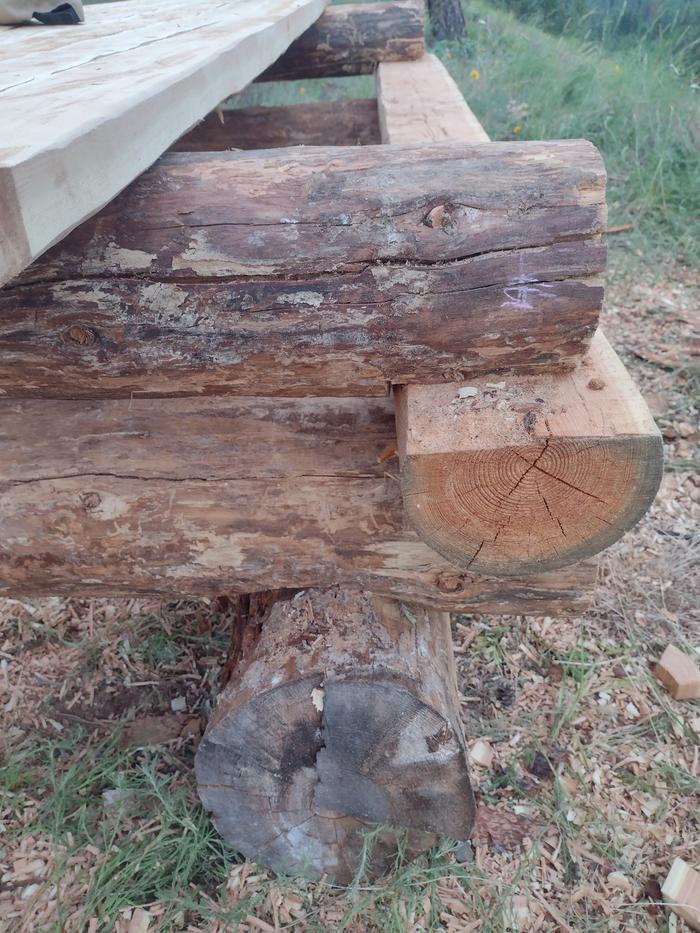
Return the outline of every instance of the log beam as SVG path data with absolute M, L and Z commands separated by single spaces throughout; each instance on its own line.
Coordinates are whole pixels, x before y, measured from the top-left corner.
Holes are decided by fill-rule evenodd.
M 252 150 L 306 145 L 321 146 L 347 146 L 376 144 L 380 142 L 377 106 L 376 99 L 354 99 L 339 101 L 326 101 L 280 107 L 258 107 L 227 109 L 211 113 L 193 129 L 182 137 L 171 147 L 171 151 L 192 152 L 209 152 L 235 149 Z
M 663 460 L 661 436 L 638 390 L 600 331 L 578 369 L 567 376 L 509 377 L 499 382 L 482 377 L 466 386 L 403 387 L 396 392 L 398 444 L 406 518 L 428 546 L 462 569 L 499 575 L 513 575 L 555 569 L 596 554 L 616 541 L 642 517 L 653 500 L 662 478 Z
M 439 382 L 487 372 L 567 370 L 586 348 L 597 323 L 603 293 L 598 277 L 606 259 L 599 235 L 605 223 L 604 170 L 598 151 L 585 141 L 543 143 L 397 147 L 303 148 L 250 153 L 170 153 L 106 208 L 39 260 L 0 294 L 0 390 L 9 397 L 122 397 L 235 393 L 245 395 L 385 395 L 387 382 Z M 515 284 L 529 282 L 527 306 L 512 296 Z
M 473 826 L 475 807 L 468 774 L 448 614 L 335 588 L 324 592 L 313 590 L 274 605 L 267 620 L 252 619 L 244 649 L 199 746 L 195 764 L 200 797 L 219 831 L 239 852 L 279 871 L 348 884 L 359 868 L 363 845 L 361 830 L 379 825 L 407 831 L 409 857 L 432 847 L 440 836 L 466 840 Z M 382 870 L 396 854 L 396 833 L 383 829 L 376 843 L 370 865 L 372 873 Z
M 257 78 L 259 82 L 373 74 L 380 62 L 419 59 L 424 51 L 424 8 L 422 0 L 394 0 L 394 2 L 347 4 L 330 8 L 290 46 L 280 58 Z
M 406 528 L 399 484 L 393 404 L 390 399 L 290 399 L 212 398 L 93 401 L 3 401 L 0 406 L 0 592 L 4 595 L 127 595 L 137 593 L 196 595 L 345 584 L 454 611 L 559 614 L 585 609 L 595 570 L 590 566 L 501 580 L 464 572 L 426 546 L 414 531 Z

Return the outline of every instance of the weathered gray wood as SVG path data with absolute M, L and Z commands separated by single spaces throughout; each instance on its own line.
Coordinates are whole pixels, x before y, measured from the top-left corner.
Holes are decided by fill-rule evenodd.
M 256 79 L 260 81 L 303 79 L 368 74 L 372 74 L 380 62 L 412 60 L 420 57 L 424 51 L 424 8 L 422 0 L 395 0 L 391 2 L 338 5 L 329 9 L 291 45 L 279 59 Z
M 280 107 L 258 107 L 227 109 L 211 113 L 193 129 L 182 137 L 171 147 L 171 151 L 193 152 L 235 149 L 251 150 L 305 145 L 324 146 L 346 146 L 379 144 L 380 138 L 376 99 L 353 99 L 340 101 L 326 101 Z
M 426 602 L 443 609 L 556 614 L 584 607 L 595 575 L 591 566 L 500 581 L 460 570 L 405 529 L 397 460 L 390 457 L 397 440 L 391 399 L 212 399 L 89 401 L 3 401 L 0 406 L 0 593 L 108 595 L 143 593 L 205 595 L 345 583 L 388 595 Z
M 598 319 L 603 291 L 597 275 L 604 269 L 605 175 L 599 153 L 587 142 L 297 149 L 257 153 L 171 154 L 0 293 L 0 388 L 7 396 L 79 397 L 210 394 L 384 394 L 387 383 L 440 382 L 485 372 L 563 370 L 570 368 L 587 346 Z
M 426 850 L 441 836 L 466 840 L 473 824 L 475 806 L 468 775 L 448 615 L 334 588 L 329 591 L 305 591 L 287 602 L 277 603 L 266 620 L 252 619 L 253 632 L 214 713 L 195 758 L 199 793 L 218 830 L 236 849 L 275 870 L 317 878 L 325 874 L 339 883 L 349 883 L 358 866 L 362 848 L 361 831 L 377 824 L 408 830 L 408 855 Z M 383 832 L 371 864 L 376 872 L 396 850 L 395 834 Z

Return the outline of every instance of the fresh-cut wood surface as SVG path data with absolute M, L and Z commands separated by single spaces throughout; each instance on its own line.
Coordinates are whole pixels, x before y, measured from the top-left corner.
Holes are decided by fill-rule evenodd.
M 130 2 L 89 6 L 82 26 L 45 28 L 22 26 L 0 32 L 0 285 L 105 204 L 148 167 L 183 133 L 229 95 L 242 89 L 274 61 L 324 10 L 326 0 L 134 0 Z
M 342 584 L 361 586 L 373 592 L 425 602 L 442 609 L 555 614 L 586 605 L 582 592 L 593 579 L 590 566 L 502 581 L 462 571 L 429 548 L 413 531 L 405 528 L 398 472 L 393 404 L 390 399 L 294 399 L 209 398 L 78 401 L 37 400 L 1 403 L 0 488 L 0 594 L 203 594 Z
M 385 395 L 388 382 L 433 382 L 486 372 L 567 370 L 585 350 L 597 324 L 602 297 L 599 275 L 606 261 L 599 234 L 605 223 L 605 173 L 599 153 L 589 142 L 574 142 L 461 144 L 424 146 L 308 147 L 253 152 L 169 153 L 102 211 L 50 251 L 0 293 L 0 387 L 8 396 L 109 397 L 236 393 L 242 395 Z
M 475 379 L 467 386 L 405 386 L 397 392 L 398 447 L 406 518 L 426 543 L 462 569 L 506 575 L 554 569 L 599 552 L 621 537 L 647 511 L 658 489 L 664 468 L 661 435 L 646 405 L 614 351 L 599 330 L 581 366 L 569 375 Z

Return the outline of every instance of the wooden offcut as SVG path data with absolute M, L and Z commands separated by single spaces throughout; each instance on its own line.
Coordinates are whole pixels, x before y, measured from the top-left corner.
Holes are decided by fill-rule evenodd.
M 254 618 L 237 640 L 240 658 L 233 667 L 231 682 L 222 694 L 197 753 L 195 765 L 200 796 L 222 836 L 240 852 L 279 871 L 348 883 L 359 867 L 363 846 L 362 830 L 384 827 L 374 845 L 368 869 L 381 871 L 397 854 L 396 830 L 407 831 L 407 855 L 429 849 L 440 837 L 466 839 L 472 829 L 475 807 L 468 774 L 448 614 L 335 588 L 324 592 L 311 590 L 273 606 L 268 618 Z
M 577 611 L 586 606 L 595 568 L 589 566 L 504 580 L 463 573 L 405 528 L 397 460 L 387 460 L 385 452 L 396 445 L 393 405 L 390 399 L 297 399 L 213 398 L 1 402 L 3 443 L 0 447 L 0 591 L 5 595 L 104 595 L 152 593 L 166 597 L 343 584 L 360 586 L 380 594 L 424 602 L 443 609 L 545 614 Z
M 193 152 L 208 152 L 234 149 L 253 150 L 303 145 L 324 146 L 347 146 L 379 144 L 380 138 L 376 99 L 354 99 L 339 101 L 325 101 L 280 107 L 254 107 L 220 110 L 212 113 L 171 147 L 172 151 Z
M 344 4 L 330 8 L 305 32 L 294 41 L 283 55 L 259 77 L 260 82 L 373 74 L 380 62 L 419 59 L 424 53 L 424 9 L 422 0 L 394 0 L 394 2 L 375 2 L 359 4 Z
M 463 386 L 404 387 L 397 391 L 397 424 L 405 516 L 427 544 L 457 566 L 467 570 L 506 575 L 554 569 L 592 555 L 610 545 L 639 520 L 654 499 L 662 476 L 663 460 L 661 435 L 639 392 L 600 331 L 580 366 L 570 375 L 495 378 L 486 376 Z
M 695 699 L 700 698 L 700 669 L 693 659 L 673 645 L 668 645 L 664 651 L 661 658 L 655 668 L 655 675 L 658 680 L 665 685 L 674 699 Z
M 73 30 L 20 27 L 3 32 L 0 66 L 0 286 L 87 217 L 95 213 L 158 158 L 178 138 L 224 98 L 244 87 L 266 68 L 324 11 L 325 0 L 241 0 L 225 4 L 214 0 L 150 0 L 147 9 L 139 3 L 91 5 L 85 24 Z
M 700 872 L 694 868 L 681 858 L 676 858 L 662 887 L 662 894 L 670 910 L 684 921 L 693 930 L 700 930 Z
M 605 172 L 597 149 L 583 140 L 546 143 L 326 148 L 167 155 L 100 213 L 79 228 L 0 293 L 0 389 L 9 397 L 122 397 L 236 393 L 244 395 L 385 395 L 388 383 L 442 382 L 487 372 L 568 370 L 587 347 L 600 312 L 605 251 L 599 235 L 605 224 Z

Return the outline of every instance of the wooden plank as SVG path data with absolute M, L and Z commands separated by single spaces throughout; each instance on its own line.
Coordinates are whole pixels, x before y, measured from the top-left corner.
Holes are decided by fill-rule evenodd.
M 386 459 L 396 442 L 393 405 L 390 399 L 217 399 L 2 402 L 0 458 L 0 593 L 9 594 L 205 594 L 347 583 L 389 596 L 428 603 L 440 609 L 552 614 L 584 607 L 594 570 L 589 566 L 502 581 L 461 571 L 425 545 L 413 531 L 406 530 L 395 461 Z
M 107 202 L 149 166 L 187 129 L 226 97 L 247 85 L 323 12 L 325 0 L 198 0 L 151 0 L 146 11 L 140 3 L 91 5 L 85 25 L 67 30 L 18 27 L 3 35 L 0 63 L 0 122 L 4 130 L 0 151 L 0 285 Z
M 599 154 L 588 142 L 393 147 L 307 148 L 249 153 L 169 154 L 91 221 L 87 222 L 0 293 L 0 388 L 9 396 L 93 397 L 213 393 L 268 394 L 385 394 L 387 382 L 433 382 L 486 372 L 567 370 L 585 349 L 598 321 L 603 290 L 597 277 L 606 260 L 599 234 L 605 223 L 604 171 Z
M 283 55 L 256 80 L 262 81 L 303 79 L 369 74 L 373 74 L 380 62 L 420 59 L 424 52 L 424 6 L 422 0 L 394 0 L 390 2 L 339 5 L 328 9 L 308 30 L 295 40 Z
M 380 127 L 383 143 L 404 144 L 450 142 L 480 143 L 489 141 L 489 137 L 469 107 L 456 84 L 438 58 L 432 54 L 427 54 L 417 61 L 408 63 L 382 63 L 377 72 L 377 90 Z
M 211 113 L 203 121 L 173 144 L 170 150 L 184 152 L 217 151 L 232 149 L 252 150 L 306 145 L 321 146 L 346 146 L 378 144 L 380 140 L 376 99 L 355 99 L 339 101 L 329 101 L 281 107 L 258 107 L 231 109 Z
M 498 383 L 483 377 L 468 386 L 407 386 L 397 391 L 397 423 L 402 486 L 406 518 L 428 545 L 462 569 L 501 575 L 513 575 L 559 568 L 602 551 L 638 522 L 653 501 L 663 474 L 662 438 L 645 404 L 617 355 L 599 330 L 581 366 L 570 375 L 509 377 Z

